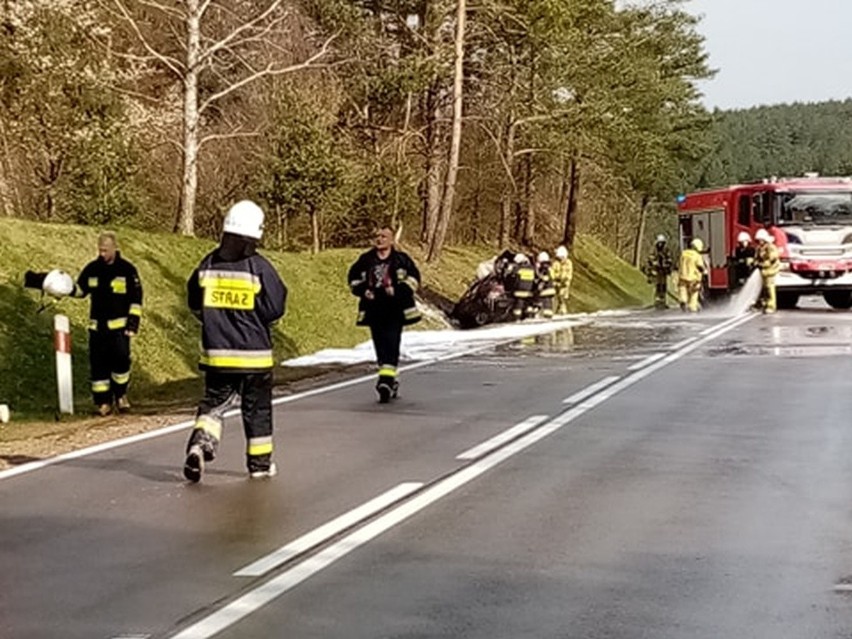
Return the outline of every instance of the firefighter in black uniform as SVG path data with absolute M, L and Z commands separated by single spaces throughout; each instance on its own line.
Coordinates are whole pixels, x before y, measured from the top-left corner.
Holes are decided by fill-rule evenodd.
M 274 477 L 277 469 L 272 461 L 273 444 L 272 395 L 274 361 L 270 328 L 285 312 L 287 289 L 273 266 L 255 250 L 262 235 L 263 211 L 254 202 L 243 200 L 231 207 L 225 219 L 220 245 L 202 260 L 189 279 L 187 286 L 189 308 L 202 322 L 202 350 L 199 367 L 205 372 L 205 393 L 198 407 L 195 425 L 188 441 L 184 475 L 191 483 L 200 481 L 205 463 L 214 460 L 221 436 L 224 414 L 239 397 L 246 442 L 246 460 L 250 478 Z
M 737 243 L 734 254 L 733 259 L 734 276 L 736 288 L 742 287 L 749 278 L 755 267 L 756 250 L 751 241 L 751 237 L 748 232 L 743 231 L 738 234 Z
M 543 251 L 538 254 L 536 264 L 535 295 L 535 305 L 537 313 L 545 319 L 552 319 L 554 314 L 554 299 L 556 294 L 551 271 L 551 262 L 549 254 Z
M 649 279 L 653 278 L 655 282 L 655 308 L 660 309 L 667 309 L 667 287 L 668 279 L 672 272 L 673 266 L 673 262 L 671 254 L 667 246 L 667 241 L 665 235 L 657 235 L 655 246 L 654 253 L 648 257 L 647 272 Z
M 394 232 L 388 227 L 383 227 L 377 232 L 374 248 L 362 254 L 349 270 L 348 279 L 351 291 L 359 300 L 357 325 L 369 327 L 377 358 L 378 374 L 376 389 L 381 403 L 385 403 L 399 395 L 398 366 L 403 327 L 420 321 L 421 315 L 416 306 L 414 295 L 420 284 L 420 272 L 411 257 L 394 247 Z
M 535 271 L 528 257 L 522 253 L 516 253 L 512 263 L 507 272 L 506 284 L 514 300 L 512 312 L 514 320 L 519 321 L 525 317 L 529 317 L 534 307 L 532 306 L 535 283 Z
M 136 268 L 119 254 L 115 233 L 105 232 L 100 235 L 98 241 L 98 258 L 86 265 L 80 274 L 73 295 L 77 297 L 91 296 L 91 305 L 89 325 L 89 352 L 91 388 L 98 415 L 105 416 L 111 413 L 114 400 L 119 411 L 124 412 L 131 407 L 126 393 L 130 379 L 131 359 L 130 339 L 139 332 L 142 309 L 142 287 Z

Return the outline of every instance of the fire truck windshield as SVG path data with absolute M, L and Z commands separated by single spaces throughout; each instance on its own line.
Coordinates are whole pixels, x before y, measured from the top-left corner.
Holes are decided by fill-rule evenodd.
M 779 223 L 784 224 L 852 224 L 852 192 L 800 192 L 798 193 L 784 193 L 780 195 L 781 205 Z

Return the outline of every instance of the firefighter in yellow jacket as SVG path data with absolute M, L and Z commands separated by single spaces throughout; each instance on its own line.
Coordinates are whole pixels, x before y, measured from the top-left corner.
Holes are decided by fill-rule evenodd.
M 761 274 L 763 285 L 761 300 L 764 313 L 774 313 L 777 308 L 775 278 L 780 270 L 780 261 L 778 248 L 774 244 L 771 235 L 764 229 L 759 229 L 754 237 L 758 243 L 755 259 L 755 263 Z
M 556 259 L 551 266 L 551 276 L 556 295 L 555 312 L 556 315 L 564 315 L 568 313 L 568 303 L 570 295 L 570 289 L 573 277 L 573 264 L 569 257 L 568 250 L 563 244 L 556 249 L 555 253 Z
M 680 306 L 683 311 L 698 312 L 700 307 L 699 300 L 703 278 L 706 270 L 701 252 L 704 248 L 702 240 L 698 238 L 694 238 L 687 249 L 683 250 L 680 257 L 678 289 Z

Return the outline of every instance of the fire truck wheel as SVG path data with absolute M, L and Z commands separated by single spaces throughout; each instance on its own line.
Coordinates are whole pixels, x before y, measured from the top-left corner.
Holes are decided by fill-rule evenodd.
M 777 306 L 781 309 L 792 309 L 796 307 L 799 299 L 799 294 L 778 292 L 777 295 Z
M 825 300 L 832 308 L 840 310 L 847 310 L 852 308 L 852 292 L 848 291 L 826 291 L 823 295 Z

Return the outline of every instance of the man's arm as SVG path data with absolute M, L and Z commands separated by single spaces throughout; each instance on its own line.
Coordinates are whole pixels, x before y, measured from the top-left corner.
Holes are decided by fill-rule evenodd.
M 199 268 L 196 268 L 187 281 L 187 303 L 190 310 L 196 318 L 201 319 L 202 301 L 203 293 L 199 283 Z
M 368 287 L 366 256 L 363 255 L 350 267 L 347 279 L 352 293 L 358 297 L 364 297 Z
M 268 326 L 280 319 L 285 314 L 287 291 L 286 286 L 273 266 L 265 258 L 261 264 L 260 274 L 261 280 L 261 291 L 256 300 L 256 310 L 264 324 Z
M 128 276 L 128 293 L 130 304 L 126 332 L 129 335 L 134 335 L 138 333 L 142 314 L 142 309 L 143 291 L 140 278 L 136 269 L 131 264 Z

